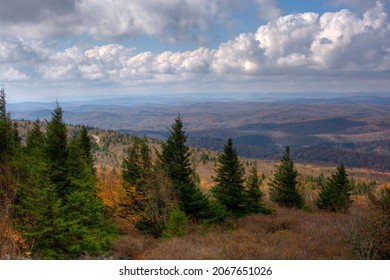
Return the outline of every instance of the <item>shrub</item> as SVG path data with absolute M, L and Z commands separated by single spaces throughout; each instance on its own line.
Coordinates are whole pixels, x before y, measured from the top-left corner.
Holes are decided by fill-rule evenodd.
M 175 209 L 170 213 L 168 221 L 162 234 L 163 237 L 168 238 L 177 237 L 181 237 L 186 235 L 188 230 L 188 219 L 185 213 L 179 209 Z

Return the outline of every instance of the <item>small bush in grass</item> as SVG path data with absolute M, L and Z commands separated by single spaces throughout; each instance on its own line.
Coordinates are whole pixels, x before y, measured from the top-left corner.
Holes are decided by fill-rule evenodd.
M 185 236 L 187 234 L 188 228 L 188 218 L 184 212 L 178 209 L 175 209 L 170 213 L 168 221 L 163 232 L 162 236 L 166 238 L 179 237 Z

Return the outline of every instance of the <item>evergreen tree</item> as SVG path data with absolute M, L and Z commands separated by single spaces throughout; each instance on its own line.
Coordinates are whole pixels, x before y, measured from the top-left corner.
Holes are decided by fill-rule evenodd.
M 188 219 L 184 212 L 179 209 L 175 209 L 170 212 L 169 218 L 162 234 L 163 237 L 167 238 L 178 237 L 182 237 L 186 235 L 188 230 Z
M 274 178 L 270 180 L 270 199 L 275 202 L 279 204 L 280 206 L 302 208 L 304 205 L 304 200 L 300 193 L 298 192 L 297 187 L 297 179 L 298 173 L 294 166 L 293 161 L 290 156 L 290 148 L 287 146 L 285 149 L 283 156 L 279 165 L 276 166 L 276 171 L 274 175 Z
M 215 218 L 219 219 L 225 214 L 219 211 L 222 209 L 210 204 L 207 197 L 201 191 L 197 186 L 196 181 L 196 174 L 191 165 L 191 153 L 188 146 L 186 145 L 187 135 L 183 129 L 183 124 L 182 119 L 179 115 L 171 127 L 167 140 L 162 143 L 162 152 L 158 155 L 159 159 L 159 164 L 173 184 L 174 188 L 174 192 L 177 197 L 181 209 L 189 216 L 196 219 L 215 219 Z
M 258 176 L 257 171 L 257 165 L 255 161 L 250 174 L 246 181 L 245 198 L 245 206 L 246 212 L 251 213 L 263 213 L 268 214 L 272 211 L 262 205 L 262 198 L 264 194 L 262 193 L 260 189 L 260 184 L 261 186 L 263 180 Z
M 68 144 L 68 156 L 66 164 L 69 185 L 64 206 L 64 213 L 65 221 L 71 225 L 65 233 L 69 235 L 70 239 L 68 242 L 67 255 L 72 258 L 78 256 L 83 251 L 87 251 L 92 254 L 101 254 L 109 249 L 109 242 L 116 233 L 116 228 L 107 214 L 104 208 L 103 202 L 96 196 L 96 183 L 95 170 L 91 162 L 92 157 L 90 141 L 86 132 L 86 128 L 82 129 L 81 133 Z
M 130 215 L 138 215 L 145 210 L 146 186 L 146 177 L 150 175 L 153 172 L 152 167 L 151 152 L 146 138 L 142 138 L 134 137 L 130 146 L 127 151 L 127 155 L 122 164 L 122 170 L 123 186 L 126 192 L 126 197 L 121 201 L 120 215 L 125 218 Z
M 227 210 L 235 216 L 240 216 L 246 213 L 245 207 L 244 178 L 244 168 L 238 157 L 236 150 L 234 148 L 232 139 L 228 139 L 227 143 L 225 144 L 223 153 L 219 154 L 218 159 L 218 165 L 216 169 L 216 176 L 214 180 L 217 184 L 210 190 L 219 203 L 226 207 Z
M 332 173 L 330 178 L 328 178 L 325 185 L 321 190 L 318 198 L 316 201 L 316 205 L 321 209 L 325 209 L 329 211 L 336 211 L 334 212 L 343 211 L 347 211 L 350 206 L 351 206 L 352 202 L 351 197 L 350 199 L 352 189 L 347 173 L 343 164 L 340 164 L 337 168 L 336 172 Z
M 34 122 L 32 130 L 28 131 L 27 136 L 26 145 L 25 168 L 27 176 L 19 186 L 17 194 L 17 200 L 14 207 L 15 216 L 18 220 L 17 229 L 22 235 L 28 248 L 34 258 L 43 259 L 63 258 L 63 252 L 66 248 L 67 244 L 63 233 L 67 228 L 62 207 L 62 202 L 58 197 L 56 187 L 51 181 L 49 176 L 47 163 L 45 158 L 44 145 L 44 136 L 40 129 L 39 121 Z
M 94 167 L 94 158 L 92 152 L 92 142 L 90 137 L 88 133 L 87 127 L 83 126 L 82 125 L 79 139 L 79 143 L 81 151 L 81 155 L 83 158 L 85 162 L 92 172 L 95 175 L 96 171 Z
M 42 131 L 41 130 L 41 125 L 39 120 L 35 120 L 37 121 L 34 121 L 31 129 L 27 132 L 26 145 L 26 150 L 31 153 L 32 152 L 36 150 L 38 150 L 42 153 L 43 153 L 44 145 L 44 135 Z
M 67 171 L 68 150 L 67 149 L 67 129 L 62 119 L 63 117 L 63 111 L 61 107 L 57 103 L 57 106 L 52 114 L 51 122 L 47 122 L 47 130 L 45 140 L 45 149 L 46 157 L 48 165 L 48 171 L 51 182 L 56 186 L 58 195 L 60 199 L 64 199 L 69 192 L 69 181 Z
M 175 120 L 174 124 L 172 124 L 168 137 L 166 141 L 162 143 L 162 151 L 159 158 L 165 171 L 174 184 L 175 189 L 179 196 L 179 198 L 182 194 L 182 187 L 185 185 L 193 184 L 194 180 L 194 171 L 191 165 L 190 156 L 191 158 L 191 153 L 188 146 L 186 144 L 187 139 L 187 135 L 183 129 L 183 124 L 182 119 L 179 115 Z
M 149 172 L 152 165 L 151 152 L 147 142 L 146 138 L 140 139 L 142 138 L 134 137 L 132 143 L 129 148 L 127 152 L 127 156 L 124 160 L 122 164 L 122 174 L 123 180 L 129 184 L 138 188 L 142 188 L 140 181 L 145 175 L 145 174 Z
M 104 206 L 101 200 L 96 197 L 96 179 L 89 158 L 85 156 L 91 153 L 82 142 L 82 134 L 68 143 L 66 139 L 67 131 L 65 126 L 62 122 L 62 110 L 58 105 L 53 114 L 53 118 L 48 124 L 46 135 L 41 134 L 39 122 L 34 123 L 32 130 L 28 132 L 26 150 L 26 160 L 27 178 L 19 189 L 17 203 L 14 209 L 19 221 L 18 228 L 32 251 L 34 257 L 44 259 L 73 259 L 79 257 L 82 251 L 86 251 L 91 254 L 101 254 L 109 249 L 109 241 L 116 233 L 115 227 L 104 210 Z

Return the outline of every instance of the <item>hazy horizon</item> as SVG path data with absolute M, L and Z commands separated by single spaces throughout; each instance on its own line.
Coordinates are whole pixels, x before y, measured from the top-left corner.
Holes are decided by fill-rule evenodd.
M 364 97 L 390 97 L 390 92 L 268 92 L 264 93 L 248 92 L 241 93 L 237 92 L 216 92 L 208 93 L 204 92 L 184 93 L 133 93 L 127 94 L 99 95 L 83 95 L 34 98 L 34 97 L 15 100 L 11 97 L 13 96 L 6 91 L 8 104 L 31 103 L 69 103 L 92 104 L 107 101 L 111 104 L 115 104 L 117 101 L 120 106 L 123 100 L 127 100 L 136 99 L 137 101 L 142 103 L 142 99 L 146 103 L 150 102 L 157 103 L 165 103 L 169 101 L 205 102 L 210 101 L 251 101 L 255 100 L 260 101 L 263 99 L 266 101 L 285 100 L 310 99 L 330 99 L 341 98 Z

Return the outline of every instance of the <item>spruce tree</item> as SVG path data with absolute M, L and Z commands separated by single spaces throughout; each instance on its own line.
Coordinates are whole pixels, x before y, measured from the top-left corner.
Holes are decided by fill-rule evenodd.
M 88 167 L 92 172 L 95 175 L 96 171 L 94 167 L 94 158 L 92 152 L 92 142 L 90 137 L 86 126 L 82 126 L 79 139 L 79 143 L 81 151 L 81 155 L 83 158 Z
M 40 129 L 40 124 L 38 120 L 33 124 L 33 128 L 27 134 L 25 159 L 24 159 L 27 176 L 21 183 L 18 189 L 16 202 L 14 206 L 14 214 L 18 221 L 16 228 L 21 234 L 24 239 L 28 249 L 32 254 L 32 258 L 43 259 L 59 259 L 64 258 L 64 250 L 66 250 L 66 241 L 63 234 L 69 225 L 65 221 L 62 205 L 62 201 L 58 198 L 56 186 L 52 184 L 49 175 L 49 170 L 44 149 L 44 136 Z
M 44 135 L 42 131 L 41 130 L 41 124 L 39 120 L 35 120 L 37 121 L 34 121 L 31 129 L 27 132 L 26 145 L 26 150 L 31 153 L 32 152 L 38 150 L 42 153 L 43 153 L 44 145 Z
M 162 167 L 165 171 L 174 184 L 176 191 L 180 198 L 182 195 L 182 188 L 184 185 L 193 184 L 194 180 L 194 171 L 191 165 L 190 156 L 191 158 L 191 153 L 188 146 L 186 144 L 187 139 L 187 135 L 183 129 L 183 124 L 181 116 L 177 117 L 169 130 L 169 134 L 167 140 L 161 144 L 162 148 L 161 155 L 160 153 L 159 158 L 162 164 Z
M 352 190 L 348 175 L 343 164 L 340 164 L 337 168 L 336 172 L 332 173 L 330 178 L 327 179 L 325 185 L 321 190 L 318 198 L 316 201 L 316 205 L 321 209 L 325 209 L 329 211 L 338 212 L 344 212 L 348 210 L 352 203 L 351 196 L 351 192 Z
M 159 163 L 158 163 L 173 183 L 175 195 L 176 195 L 181 209 L 189 216 L 196 219 L 213 219 L 217 217 L 221 218 L 224 214 L 221 213 L 219 208 L 211 205 L 206 197 L 197 186 L 196 181 L 196 175 L 195 171 L 192 167 L 190 158 L 191 154 L 189 147 L 186 145 L 187 135 L 183 129 L 183 124 L 182 119 L 179 115 L 171 127 L 167 140 L 162 143 L 162 152 L 158 155 L 159 159 Z
M 216 176 L 213 180 L 217 183 L 211 190 L 212 193 L 216 200 L 224 206 L 229 212 L 235 216 L 241 216 L 246 213 L 245 207 L 244 178 L 245 171 L 243 166 L 239 159 L 236 151 L 233 145 L 232 139 L 228 139 L 227 143 L 225 144 L 223 153 L 219 154 L 218 159 L 218 165 L 216 169 Z
M 279 165 L 276 166 L 276 171 L 273 179 L 271 179 L 269 184 L 270 186 L 270 199 L 275 202 L 284 207 L 290 207 L 302 208 L 304 205 L 304 200 L 302 196 L 297 189 L 297 179 L 298 173 L 294 166 L 293 161 L 290 156 L 290 148 L 287 146 L 285 149 L 283 156 Z
M 102 254 L 109 249 L 109 243 L 112 237 L 116 235 L 116 229 L 105 210 L 103 202 L 96 196 L 96 182 L 95 170 L 91 162 L 92 158 L 91 147 L 86 130 L 82 128 L 81 133 L 68 144 L 68 156 L 66 164 L 69 185 L 64 206 L 64 213 L 65 221 L 72 224 L 65 233 L 72 239 L 68 242 L 67 255 L 73 258 L 79 255 L 83 251 L 87 251 L 92 255 Z
M 66 138 L 67 132 L 66 128 L 62 121 L 62 110 L 58 105 L 53 114 L 53 118 L 48 124 L 46 136 L 40 131 L 39 122 L 35 122 L 32 130 L 28 133 L 26 151 L 27 177 L 19 189 L 18 198 L 15 208 L 16 215 L 19 219 L 18 228 L 36 258 L 45 259 L 71 259 L 78 258 L 83 250 L 93 255 L 102 254 L 109 249 L 109 242 L 116 233 L 115 227 L 106 213 L 102 201 L 96 197 L 96 180 L 93 167 L 91 167 L 90 158 L 86 156 L 91 153 L 82 140 L 82 134 L 74 138 L 69 144 Z
M 131 215 L 139 216 L 139 214 L 145 210 L 147 201 L 145 201 L 146 195 L 146 177 L 151 175 L 153 171 L 152 166 L 151 152 L 146 138 L 142 138 L 134 137 L 131 144 L 128 149 L 127 155 L 122 164 L 122 172 L 123 184 L 126 194 L 124 199 L 122 200 L 119 215 L 125 218 Z
M 128 149 L 127 156 L 124 160 L 122 164 L 122 176 L 124 181 L 131 185 L 136 187 L 140 189 L 142 188 L 140 181 L 145 175 L 145 174 L 149 172 L 152 165 L 151 152 L 147 142 L 146 138 L 140 139 L 142 138 L 135 137 L 132 139 L 132 143 Z
M 247 179 L 246 181 L 245 196 L 245 206 L 246 212 L 251 213 L 263 213 L 267 214 L 271 213 L 271 209 L 269 209 L 263 206 L 262 201 L 262 197 L 265 195 L 261 192 L 260 187 L 261 183 L 262 185 L 263 180 L 258 176 L 257 171 L 257 163 L 255 162 L 252 167 L 250 175 Z
M 47 130 L 45 140 L 45 152 L 48 165 L 48 171 L 51 182 L 56 186 L 59 198 L 64 199 L 69 192 L 69 182 L 67 166 L 68 155 L 67 142 L 67 130 L 66 126 L 63 121 L 63 111 L 61 107 L 57 103 L 57 106 L 52 114 L 52 118 L 47 124 Z

